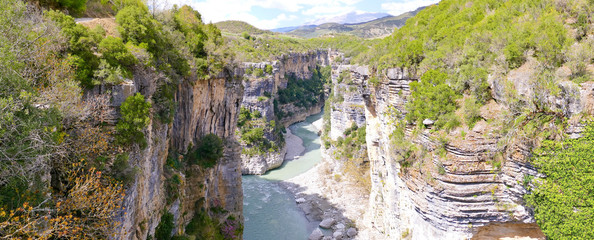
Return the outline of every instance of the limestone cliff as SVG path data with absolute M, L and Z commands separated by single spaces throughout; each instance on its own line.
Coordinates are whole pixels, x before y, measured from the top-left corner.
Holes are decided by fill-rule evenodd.
M 230 214 L 242 216 L 242 204 L 241 173 L 239 157 L 240 148 L 235 138 L 235 128 L 240 105 L 243 94 L 243 87 L 237 75 L 228 70 L 209 80 L 185 81 L 179 84 L 174 99 L 178 106 L 172 124 L 164 124 L 153 118 L 152 123 L 145 132 L 148 144 L 145 150 L 136 149 L 130 155 L 130 165 L 137 170 L 135 181 L 127 188 L 121 220 L 123 239 L 144 239 L 153 235 L 164 212 L 171 212 L 174 216 L 175 233 L 182 233 L 185 226 L 199 208 L 221 207 Z M 179 170 L 181 180 L 176 197 L 172 198 L 165 188 L 166 183 L 171 176 L 165 165 L 169 152 L 185 153 L 189 146 L 198 142 L 201 137 L 210 133 L 216 134 L 225 141 L 224 156 L 213 168 L 205 168 L 190 164 Z M 135 76 L 133 89 L 140 89 L 141 94 L 150 98 L 155 92 L 159 82 L 165 80 L 151 69 L 145 69 L 146 74 Z M 135 91 L 123 91 L 131 95 Z
M 246 90 L 240 106 L 252 112 L 258 112 L 264 122 L 255 125 L 264 129 L 264 140 L 274 144 L 273 148 L 265 149 L 258 151 L 250 151 L 250 148 L 256 148 L 241 141 L 243 150 L 241 156 L 243 174 L 263 174 L 268 170 L 276 168 L 282 165 L 286 151 L 286 147 L 282 134 L 276 128 L 281 126 L 286 127 L 296 122 L 303 121 L 306 117 L 320 112 L 323 105 L 323 96 L 318 96 L 319 102 L 311 107 L 301 107 L 291 103 L 285 104 L 278 104 L 278 94 L 279 90 L 287 88 L 289 81 L 299 81 L 312 78 L 313 71 L 319 65 L 328 65 L 328 51 L 312 51 L 308 53 L 292 53 L 286 54 L 271 62 L 251 63 L 244 63 L 241 70 L 243 75 L 243 85 Z M 277 117 L 277 112 L 280 108 L 285 114 Z M 239 127 L 238 131 L 246 130 Z
M 390 136 L 394 130 L 395 121 L 406 114 L 404 105 L 410 94 L 409 83 L 417 80 L 416 76 L 409 75 L 405 69 L 388 69 L 377 88 L 367 82 L 365 88 L 370 90 L 362 94 L 366 101 L 367 144 L 371 166 L 371 178 L 372 184 L 367 221 L 373 231 L 370 238 L 381 239 L 391 236 L 401 236 L 416 239 L 465 239 L 473 236 L 485 226 L 496 223 L 509 223 L 504 228 L 511 234 L 533 237 L 543 237 L 534 220 L 531 210 L 526 206 L 522 196 L 527 192 L 526 180 L 538 174 L 536 170 L 528 161 L 537 140 L 518 137 L 506 137 L 493 130 L 497 128 L 483 119 L 471 129 L 459 129 L 447 135 L 447 143 L 439 142 L 437 136 L 428 130 L 420 132 L 406 131 L 405 141 L 410 141 L 422 147 L 428 153 L 411 166 L 403 165 L 402 158 L 397 156 L 396 144 Z M 561 87 L 577 93 L 562 95 L 549 101 L 570 112 L 568 116 L 576 115 L 587 108 L 592 96 L 587 84 L 582 87 L 581 94 L 578 85 L 567 82 Z M 498 117 L 507 106 L 499 91 L 498 80 L 492 80 L 491 88 L 495 90 L 495 99 L 481 109 L 481 117 L 489 121 Z M 527 78 L 518 78 L 513 83 L 520 86 Z M 368 79 L 367 75 L 361 75 L 362 79 Z M 530 88 L 518 88 L 522 92 Z M 514 70 L 509 75 L 514 76 Z

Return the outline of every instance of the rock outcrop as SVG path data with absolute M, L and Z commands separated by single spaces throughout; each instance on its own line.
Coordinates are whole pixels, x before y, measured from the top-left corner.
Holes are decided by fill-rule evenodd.
M 304 79 L 311 79 L 314 70 L 318 65 L 323 66 L 329 64 L 328 55 L 328 51 L 313 51 L 308 53 L 291 53 L 284 55 L 276 60 L 271 62 L 251 63 L 244 63 L 241 70 L 243 75 L 243 84 L 245 91 L 244 97 L 240 106 L 251 111 L 256 111 L 260 113 L 265 121 L 270 122 L 274 121 L 273 125 L 280 124 L 285 127 L 300 121 L 304 121 L 306 117 L 320 112 L 323 105 L 323 96 L 319 96 L 320 100 L 318 104 L 309 108 L 299 107 L 292 104 L 284 104 L 276 107 L 289 114 L 280 118 L 275 113 L 275 100 L 278 99 L 278 91 L 287 87 L 289 79 L 300 81 Z M 272 151 L 253 153 L 245 153 L 241 155 L 242 163 L 242 174 L 263 174 L 267 171 L 281 166 L 285 158 L 286 150 L 286 145 L 280 134 L 274 134 L 274 129 L 268 129 L 264 135 L 267 140 L 274 143 L 278 146 L 278 150 Z M 249 148 L 246 144 L 242 143 L 243 148 Z M 256 70 L 260 73 L 255 74 Z M 294 76 L 290 79 L 288 76 Z
M 340 138 L 350 122 L 359 125 L 363 122 L 367 127 L 366 139 L 371 171 L 371 190 L 365 224 L 370 239 L 385 239 L 389 236 L 401 236 L 413 239 L 468 239 L 489 226 L 499 223 L 523 223 L 504 225 L 509 232 L 523 232 L 515 227 L 537 229 L 531 210 L 524 204 L 523 195 L 527 193 L 526 180 L 539 174 L 529 160 L 535 142 L 516 138 L 506 139 L 493 131 L 493 127 L 485 121 L 480 121 L 471 129 L 455 130 L 445 145 L 429 130 L 414 133 L 411 126 L 405 132 L 405 140 L 415 144 L 426 151 L 425 155 L 417 157 L 416 162 L 403 164 L 398 148 L 391 136 L 396 127 L 395 123 L 406 115 L 405 103 L 410 95 L 409 84 L 418 78 L 404 69 L 389 69 L 384 71 L 378 85 L 369 82 L 371 76 L 366 70 L 351 66 L 339 66 L 338 69 L 349 69 L 352 83 L 361 85 L 353 89 L 360 96 L 349 96 L 339 84 L 335 88 L 335 92 L 345 95 L 342 109 L 333 102 L 331 135 L 332 139 Z M 562 82 L 559 88 L 569 94 L 559 94 L 546 100 L 550 104 L 566 111 L 566 115 L 571 116 L 591 110 L 592 86 L 584 83 L 581 88 L 571 82 Z M 483 119 L 493 119 L 506 107 L 504 95 L 498 81 L 490 80 L 495 98 L 480 111 Z M 348 106 L 354 104 L 365 104 L 365 116 Z M 579 124 L 572 124 L 567 132 L 573 134 L 579 134 Z M 524 97 L 530 97 L 533 93 L 524 90 Z M 516 86 L 523 83 L 515 81 Z
M 148 235 L 153 235 L 163 213 L 167 211 L 175 216 L 174 223 L 177 232 L 183 232 L 184 227 L 191 219 L 198 208 L 221 207 L 231 214 L 242 217 L 241 164 L 239 160 L 240 147 L 235 138 L 235 128 L 243 91 L 239 76 L 230 71 L 225 71 L 218 76 L 208 80 L 198 80 L 192 83 L 182 81 L 174 97 L 178 107 L 172 124 L 164 124 L 154 119 L 145 134 L 149 146 L 145 150 L 136 149 L 130 155 L 130 164 L 137 172 L 134 182 L 127 190 L 121 217 L 121 232 L 125 239 L 146 239 Z M 225 140 L 224 157 L 212 168 L 203 168 L 195 165 L 187 166 L 185 174 L 181 173 L 180 197 L 170 204 L 167 203 L 165 185 L 167 178 L 164 168 L 169 151 L 185 152 L 191 144 L 196 145 L 200 138 L 211 132 Z M 142 94 L 149 99 L 154 94 L 158 82 L 164 79 L 149 69 L 144 70 L 149 73 L 134 77 L 134 89 L 139 89 Z

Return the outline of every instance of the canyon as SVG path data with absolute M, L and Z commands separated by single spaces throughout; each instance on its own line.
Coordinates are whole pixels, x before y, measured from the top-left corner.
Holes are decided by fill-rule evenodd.
M 116 18 L 74 19 L 67 10 L 73 6 L 18 1 L 14 6 L 5 4 L 6 17 L 20 20 L 0 25 L 8 37 L 0 37 L 0 48 L 6 51 L 0 61 L 0 104 L 0 154 L 9 161 L 0 161 L 0 238 L 178 239 L 308 239 L 312 240 L 365 239 L 540 239 L 587 238 L 591 211 L 590 196 L 576 196 L 591 193 L 590 159 L 594 127 L 590 124 L 594 113 L 594 53 L 590 2 L 581 1 L 572 7 L 559 1 L 546 2 L 446 0 L 406 14 L 406 23 L 384 39 L 364 39 L 348 35 L 330 34 L 310 40 L 258 29 L 239 20 L 207 25 L 199 12 L 188 6 L 175 6 L 157 13 L 140 1 L 94 6 L 117 14 Z M 54 10 L 36 11 L 44 6 Z

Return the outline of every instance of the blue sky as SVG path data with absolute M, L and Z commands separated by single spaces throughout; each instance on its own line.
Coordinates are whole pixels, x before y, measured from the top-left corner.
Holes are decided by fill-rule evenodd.
M 168 4 L 189 5 L 200 12 L 203 18 L 207 22 L 216 22 L 226 20 L 239 20 L 247 22 L 261 29 L 270 29 L 291 26 L 298 26 L 310 21 L 322 18 L 340 15 L 355 11 L 370 12 L 384 12 L 395 15 L 414 10 L 419 7 L 436 3 L 440 0 L 346 0 L 287 0 L 283 1 L 275 0 L 166 0 Z

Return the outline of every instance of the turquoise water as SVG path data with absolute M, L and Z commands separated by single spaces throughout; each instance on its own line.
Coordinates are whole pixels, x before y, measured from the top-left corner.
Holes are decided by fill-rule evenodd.
M 316 222 L 310 223 L 306 218 L 302 211 L 297 206 L 293 195 L 279 185 L 279 181 L 286 180 L 305 172 L 321 161 L 320 139 L 312 123 L 321 118 L 322 113 L 307 117 L 306 121 L 295 124 L 289 127 L 294 134 L 302 139 L 305 150 L 303 156 L 295 160 L 285 162 L 280 168 L 270 171 L 264 175 L 260 176 L 248 175 L 242 177 L 243 183 L 242 183 L 244 195 L 244 240 L 301 240 L 306 239 L 314 228 L 318 226 Z

